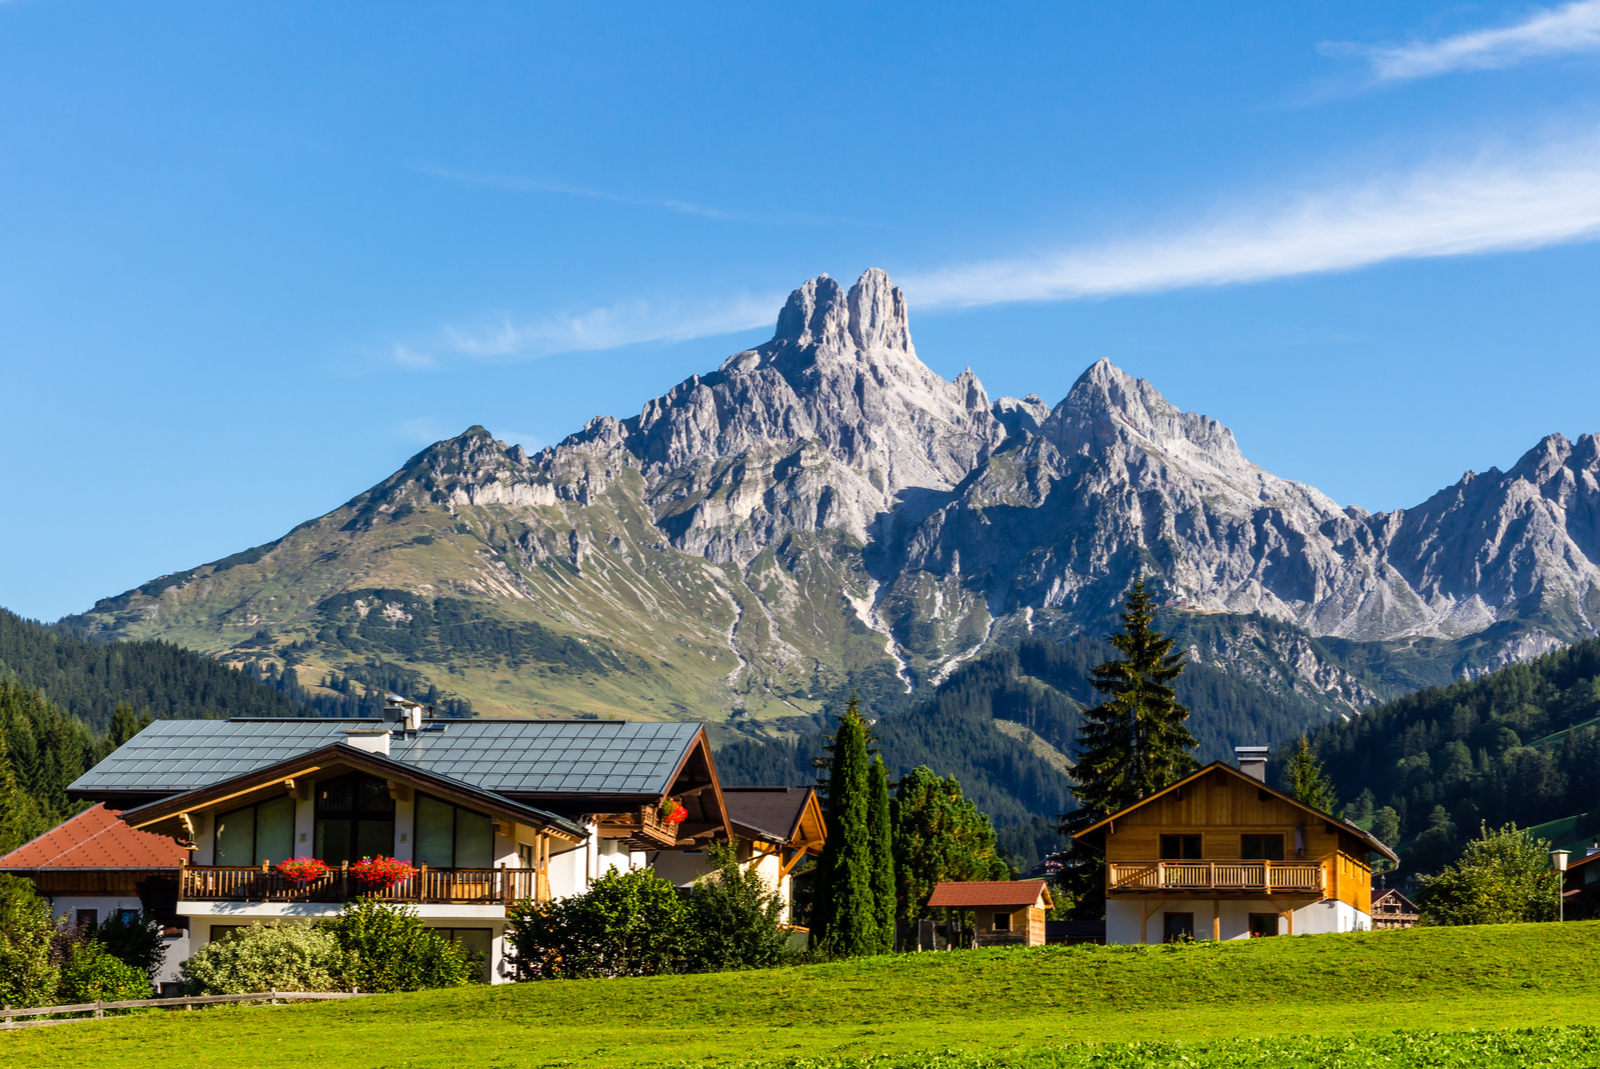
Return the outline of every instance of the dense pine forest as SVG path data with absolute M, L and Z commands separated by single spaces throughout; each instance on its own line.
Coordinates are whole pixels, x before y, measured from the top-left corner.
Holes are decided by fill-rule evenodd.
M 1350 720 L 1328 724 L 1313 735 L 1313 746 L 1357 818 L 1389 806 L 1398 825 L 1398 840 L 1409 847 L 1404 859 L 1407 868 L 1429 870 L 1452 859 L 1485 820 L 1492 826 L 1514 821 L 1525 827 L 1576 814 L 1587 814 L 1576 829 L 1581 836 L 1600 832 L 1600 660 L 1600 640 L 1586 640 L 1528 663 L 1511 665 L 1483 678 L 1418 691 Z

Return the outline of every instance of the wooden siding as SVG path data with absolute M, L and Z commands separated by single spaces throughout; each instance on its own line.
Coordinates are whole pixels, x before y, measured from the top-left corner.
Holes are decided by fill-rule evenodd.
M 995 915 L 1006 911 L 999 908 L 984 909 L 980 907 L 973 907 L 975 943 L 980 946 L 1013 945 L 1042 946 L 1046 943 L 1045 926 L 1045 910 L 1034 905 L 1010 912 L 1010 930 L 997 930 L 994 926 Z
M 138 896 L 137 883 L 156 875 L 176 876 L 178 868 L 167 870 L 98 870 L 44 869 L 14 874 L 27 876 L 32 879 L 37 893 L 49 896 L 113 896 L 131 898 Z
M 1364 859 L 1368 850 L 1359 839 L 1241 778 L 1217 770 L 1119 816 L 1106 831 L 1105 846 L 1107 862 L 1153 863 L 1160 859 L 1160 838 L 1163 834 L 1200 836 L 1202 862 L 1242 859 L 1242 836 L 1250 834 L 1282 834 L 1285 862 L 1319 863 L 1323 868 L 1321 895 L 1341 901 L 1369 914 L 1371 907 L 1371 871 Z M 1304 856 L 1297 859 L 1294 850 L 1296 824 L 1302 829 Z M 1111 871 L 1119 867 L 1108 864 L 1108 892 Z

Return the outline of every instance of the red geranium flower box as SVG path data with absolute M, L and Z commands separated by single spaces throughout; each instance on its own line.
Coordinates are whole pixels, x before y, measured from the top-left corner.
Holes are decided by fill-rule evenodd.
M 384 890 L 416 874 L 417 869 L 410 864 L 391 857 L 379 856 L 377 857 L 365 857 L 349 866 L 349 872 L 365 890 Z
M 309 883 L 325 876 L 332 870 L 324 861 L 311 857 L 297 857 L 278 863 L 277 867 L 279 874 L 296 883 Z
M 663 823 L 674 826 L 681 824 L 687 817 L 688 813 L 687 808 L 676 800 L 670 800 L 661 807 L 661 818 Z

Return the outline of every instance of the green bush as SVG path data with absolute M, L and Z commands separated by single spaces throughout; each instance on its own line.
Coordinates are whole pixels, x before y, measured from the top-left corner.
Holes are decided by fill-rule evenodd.
M 647 869 L 624 873 L 612 870 L 595 882 L 587 892 L 547 903 L 519 902 L 508 909 L 508 938 L 514 945 L 518 977 L 525 980 L 652 975 L 680 971 L 694 943 L 694 932 L 688 908 L 676 888 Z
M 142 911 L 126 919 L 118 912 L 100 924 L 93 932 L 93 938 L 104 946 L 107 951 L 125 963 L 143 972 L 151 982 L 161 969 L 168 947 L 161 934 L 163 926 L 153 913 Z
M 343 989 L 344 955 L 334 933 L 310 924 L 294 922 L 275 925 L 255 924 L 204 946 L 179 967 L 189 994 L 238 994 L 271 990 L 298 991 L 326 991 Z
M 409 991 L 460 986 L 474 982 L 481 966 L 479 957 L 423 923 L 412 907 L 365 898 L 348 903 L 338 917 L 321 923 L 320 927 L 336 941 L 343 955 L 343 986 L 373 992 Z
M 1549 843 L 1512 824 L 1493 830 L 1483 824 L 1479 838 L 1469 843 L 1458 861 L 1432 876 L 1423 876 L 1423 889 L 1416 900 L 1425 924 L 1460 925 L 1551 921 L 1556 920 L 1560 880 L 1550 867 Z
M 714 871 L 697 883 L 688 903 L 695 935 L 687 963 L 690 968 L 708 971 L 776 966 L 787 961 L 789 933 L 780 926 L 783 910 L 781 899 L 766 884 L 760 873 L 737 863 L 737 842 L 710 844 L 708 851 Z
M 68 959 L 60 974 L 60 984 L 56 997 L 59 1004 L 68 1004 L 95 1001 L 117 1001 L 152 998 L 151 977 L 143 970 L 125 962 L 110 952 L 105 945 L 96 940 L 73 945 Z
M 35 894 L 31 880 L 0 873 L 0 1002 L 13 1006 L 28 1007 L 51 1004 L 60 975 L 50 961 L 50 950 L 56 931 L 49 903 Z

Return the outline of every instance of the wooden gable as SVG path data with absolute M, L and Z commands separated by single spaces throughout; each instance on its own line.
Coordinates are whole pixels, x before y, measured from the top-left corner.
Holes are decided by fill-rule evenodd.
M 1241 858 L 1243 836 L 1251 834 L 1283 834 L 1285 858 L 1295 858 L 1295 834 L 1298 827 L 1305 858 L 1324 857 L 1337 851 L 1362 860 L 1376 847 L 1357 830 L 1297 802 L 1229 766 L 1217 763 L 1081 832 L 1077 837 L 1103 850 L 1109 860 L 1149 860 L 1159 858 L 1161 834 L 1199 836 L 1201 844 L 1200 860 Z

